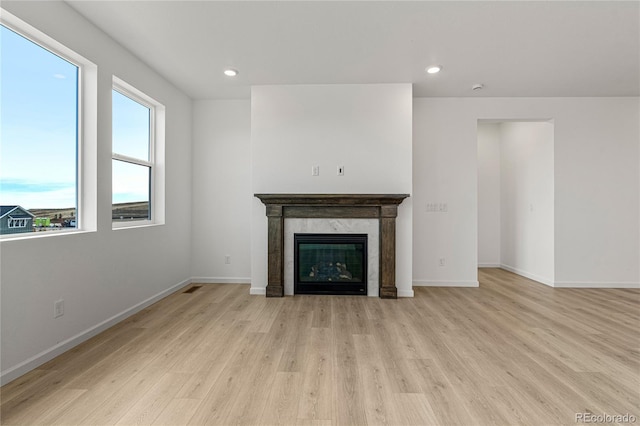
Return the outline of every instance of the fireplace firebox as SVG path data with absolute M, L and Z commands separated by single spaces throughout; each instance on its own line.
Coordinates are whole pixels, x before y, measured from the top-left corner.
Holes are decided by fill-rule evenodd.
M 354 295 L 367 295 L 367 283 L 368 279 L 367 270 L 367 234 L 294 234 L 294 293 L 299 294 L 331 294 Z

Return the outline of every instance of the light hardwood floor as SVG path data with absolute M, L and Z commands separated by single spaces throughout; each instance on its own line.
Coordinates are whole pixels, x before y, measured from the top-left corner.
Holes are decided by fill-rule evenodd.
M 375 425 L 576 424 L 576 413 L 634 415 L 640 424 L 640 290 L 553 289 L 498 269 L 482 269 L 479 288 L 415 288 L 415 298 L 391 300 L 353 296 L 299 296 L 276 299 L 249 295 L 247 285 L 204 285 L 193 293 L 178 292 L 2 388 L 1 424 L 48 425 L 218 424 Z

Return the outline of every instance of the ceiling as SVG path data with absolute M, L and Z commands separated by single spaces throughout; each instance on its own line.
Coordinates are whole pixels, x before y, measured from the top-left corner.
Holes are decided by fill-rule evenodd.
M 412 83 L 415 97 L 510 96 L 640 96 L 640 1 L 544 1 L 529 2 L 447 1 L 313 1 L 80 1 L 66 0 L 69 5 L 194 99 L 213 98 L 249 98 L 251 85 L 391 83 Z M 438 63 L 444 67 L 438 75 L 427 75 L 424 67 Z M 240 71 L 236 78 L 224 77 L 223 70 L 229 66 Z M 484 89 L 474 91 L 470 88 L 477 83 L 484 83 Z

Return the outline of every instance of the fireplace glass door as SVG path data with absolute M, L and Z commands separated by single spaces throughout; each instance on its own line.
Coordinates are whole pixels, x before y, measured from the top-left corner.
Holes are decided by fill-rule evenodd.
M 296 294 L 334 294 L 367 295 L 367 234 L 294 234 L 294 290 Z

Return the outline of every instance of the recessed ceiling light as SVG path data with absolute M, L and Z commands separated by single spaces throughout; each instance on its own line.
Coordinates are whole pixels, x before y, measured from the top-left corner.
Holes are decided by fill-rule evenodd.
M 238 75 L 238 71 L 234 69 L 227 69 L 223 71 L 225 75 L 230 77 L 234 77 Z
M 430 66 L 426 68 L 426 72 L 430 74 L 435 74 L 441 71 L 442 67 L 438 65 L 433 65 L 435 66 Z

